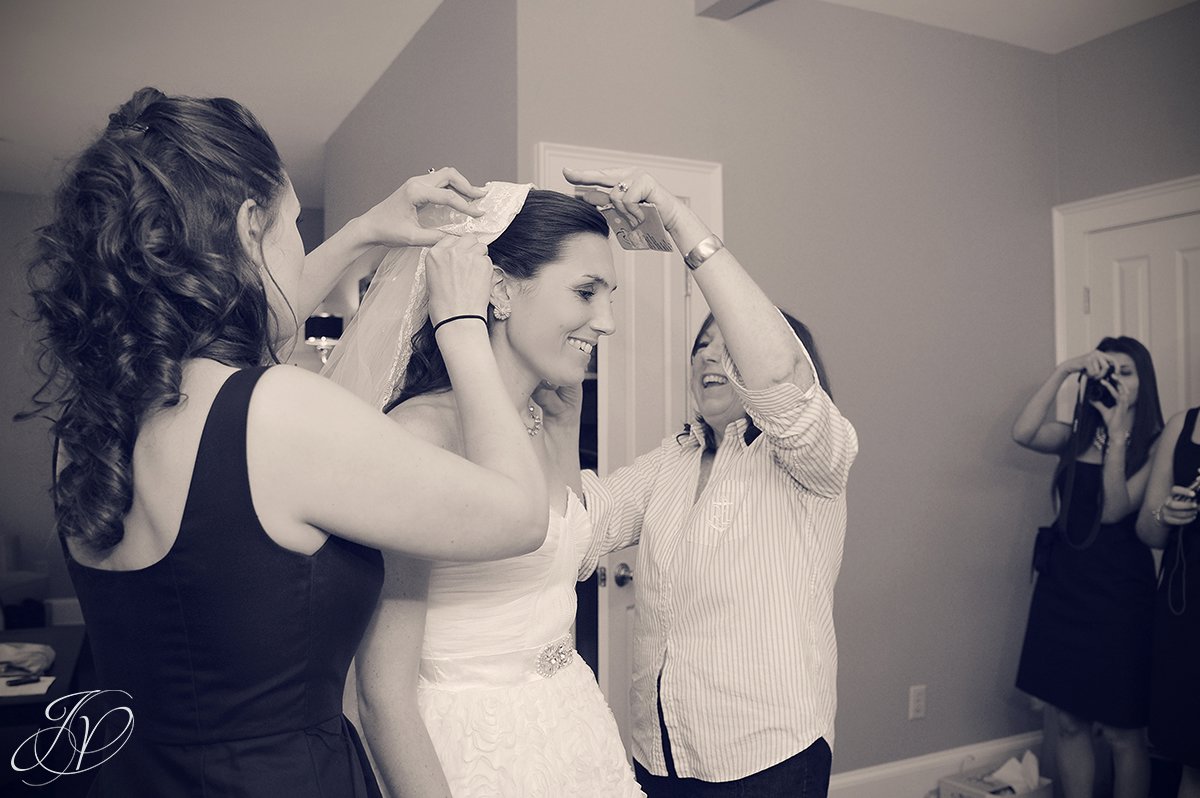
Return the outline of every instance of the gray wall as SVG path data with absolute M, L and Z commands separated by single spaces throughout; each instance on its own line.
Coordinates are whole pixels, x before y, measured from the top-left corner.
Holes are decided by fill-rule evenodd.
M 323 208 L 312 208 L 304 207 L 301 211 L 297 226 L 304 244 L 305 252 L 310 252 L 322 243 L 325 237 L 325 216 Z
M 517 175 L 516 106 L 516 10 L 512 0 L 491 1 L 445 0 L 329 140 L 326 148 L 325 223 L 329 234 L 391 193 L 408 177 L 451 164 L 478 185 L 490 180 L 514 181 Z M 351 275 L 325 305 L 331 312 L 346 313 L 356 306 L 358 272 Z
M 1056 59 L 1059 93 L 1059 202 L 1069 202 L 1200 173 L 1200 3 L 1194 3 L 1063 53 Z
M 0 535 L 17 536 L 21 553 L 15 566 L 22 570 L 38 570 L 50 575 L 47 595 L 73 595 L 54 529 L 53 509 L 49 496 L 51 440 L 48 423 L 38 420 L 15 423 L 12 415 L 30 408 L 30 399 L 42 382 L 34 364 L 33 344 L 29 326 L 22 320 L 32 307 L 27 292 L 26 269 L 33 238 L 32 231 L 45 220 L 49 205 L 46 198 L 0 192 L 0 343 L 0 371 L 4 376 L 0 381 Z M 9 600 L 22 598 L 10 595 Z

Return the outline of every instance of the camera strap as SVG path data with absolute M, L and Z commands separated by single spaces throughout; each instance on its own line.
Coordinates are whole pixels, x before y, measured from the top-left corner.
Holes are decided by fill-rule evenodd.
M 1081 374 L 1073 416 L 1071 437 L 1068 446 L 1068 464 L 1064 475 L 1065 479 L 1058 522 L 1064 541 L 1073 549 L 1080 551 L 1087 549 L 1096 541 L 1100 530 L 1103 506 L 1103 495 L 1102 490 L 1096 493 L 1096 507 L 1091 528 L 1083 541 L 1079 543 L 1072 540 L 1069 532 L 1068 521 L 1075 484 L 1076 466 L 1078 455 L 1078 439 L 1082 413 L 1085 404 L 1086 378 Z M 1102 451 L 1102 455 L 1106 454 L 1107 442 Z

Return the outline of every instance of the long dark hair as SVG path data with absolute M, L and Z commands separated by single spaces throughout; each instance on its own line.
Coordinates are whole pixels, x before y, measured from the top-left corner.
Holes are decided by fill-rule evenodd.
M 233 100 L 168 96 L 153 88 L 143 88 L 111 115 L 106 130 L 73 161 L 56 193 L 52 222 L 40 228 L 29 277 L 40 348 L 37 365 L 46 379 L 33 398 L 34 408 L 16 418 L 48 417 L 66 462 L 55 482 L 53 494 L 60 536 L 78 539 L 98 552 L 113 547 L 123 538 L 123 520 L 132 503 L 132 453 L 140 422 L 152 411 L 179 404 L 183 361 L 201 356 L 242 368 L 273 358 L 274 323 L 260 271 L 244 252 L 237 231 L 237 212 L 247 198 L 266 208 L 270 225 L 287 177 L 272 139 L 249 111 Z
M 810 330 L 806 325 L 787 312 L 779 308 L 779 313 L 783 316 L 810 356 L 819 383 L 832 400 L 833 395 L 828 379 L 827 373 Z M 715 451 L 717 447 L 715 433 L 698 414 L 693 421 L 684 425 L 684 430 L 676 437 L 681 440 L 689 436 L 694 428 L 702 430 L 705 443 L 705 449 Z M 692 358 L 699 351 L 701 340 L 707 330 L 715 321 L 713 314 L 709 313 L 695 337 L 690 355 Z M 761 430 L 756 426 L 753 420 L 747 417 L 747 426 L 743 438 L 747 446 L 761 434 Z
M 536 189 L 530 191 L 521 209 L 501 235 L 488 245 L 488 255 L 495 265 L 511 277 L 529 280 L 537 275 L 542 266 L 560 257 L 564 243 L 573 235 L 592 234 L 606 237 L 608 233 L 607 223 L 595 207 L 581 199 L 553 191 Z M 451 385 L 444 361 L 433 334 L 432 323 L 428 321 L 412 335 L 412 354 L 402 386 L 384 408 L 385 413 L 410 398 L 428 393 L 445 392 Z M 490 305 L 488 315 L 489 328 L 495 323 Z
M 1096 347 L 1101 352 L 1127 354 L 1133 361 L 1139 382 L 1133 422 L 1126 455 L 1125 473 L 1126 479 L 1142 468 L 1148 460 L 1151 448 L 1164 427 L 1154 366 L 1150 353 L 1142 343 L 1131 337 L 1104 337 Z M 1054 475 L 1052 486 L 1056 502 L 1066 488 L 1062 483 L 1065 475 L 1075 461 L 1092 446 L 1096 431 L 1105 424 L 1099 412 L 1086 401 L 1078 406 L 1078 423 L 1067 445 L 1061 454 Z M 1103 496 L 1101 492 L 1099 506 L 1103 508 Z

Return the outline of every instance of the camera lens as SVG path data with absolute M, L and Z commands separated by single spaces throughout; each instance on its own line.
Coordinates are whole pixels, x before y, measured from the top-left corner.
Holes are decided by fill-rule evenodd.
M 1085 399 L 1090 402 L 1097 401 L 1108 407 L 1114 407 L 1117 399 L 1101 381 L 1106 381 L 1115 388 L 1116 384 L 1112 376 L 1114 370 L 1111 365 L 1102 377 L 1098 379 L 1088 378 L 1085 390 Z

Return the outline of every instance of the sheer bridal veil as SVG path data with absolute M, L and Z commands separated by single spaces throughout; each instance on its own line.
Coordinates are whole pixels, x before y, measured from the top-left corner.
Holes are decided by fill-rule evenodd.
M 381 263 L 359 308 L 321 373 L 381 410 L 402 386 L 412 350 L 411 336 L 423 326 L 428 317 L 425 266 L 428 247 L 404 247 L 389 251 Z M 437 208 L 440 223 L 438 229 L 453 235 L 474 234 L 483 244 L 489 244 L 502 234 L 521 209 L 532 184 L 489 182 L 485 187 L 488 193 L 472 203 L 484 214 L 477 218 L 443 207 Z

